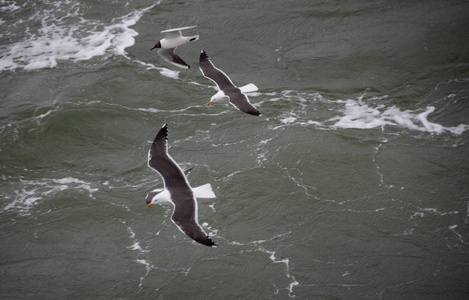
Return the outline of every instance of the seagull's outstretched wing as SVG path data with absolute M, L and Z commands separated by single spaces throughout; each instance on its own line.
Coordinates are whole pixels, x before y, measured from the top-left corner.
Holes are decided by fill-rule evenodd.
M 178 201 L 178 204 L 175 203 L 174 210 L 172 217 L 171 216 L 172 220 L 177 226 L 180 230 L 195 241 L 207 246 L 217 246 L 199 224 L 197 218 L 197 212 L 198 210 L 196 201 Z
M 181 31 L 184 30 L 193 28 L 197 27 L 197 25 L 193 25 L 193 26 L 182 27 L 178 28 L 174 28 L 161 31 L 161 33 L 175 33 L 179 35 L 181 35 Z
M 237 91 L 231 92 L 231 91 L 226 94 L 229 98 L 229 102 L 234 106 L 240 110 L 244 112 L 249 114 L 258 116 L 261 114 L 250 102 L 247 96 L 247 95 Z
M 165 49 L 167 48 L 163 48 L 157 51 L 157 53 L 166 61 L 178 67 L 184 68 L 187 69 L 191 67 L 186 63 L 186 62 L 182 60 L 182 58 L 178 56 L 175 52 L 176 48 L 171 48 Z
M 199 66 L 203 76 L 213 81 L 217 85 L 220 90 L 226 90 L 231 88 L 235 89 L 236 87 L 232 82 L 230 78 L 222 71 L 214 66 L 214 65 L 208 57 L 208 56 L 204 50 L 202 50 L 199 60 Z

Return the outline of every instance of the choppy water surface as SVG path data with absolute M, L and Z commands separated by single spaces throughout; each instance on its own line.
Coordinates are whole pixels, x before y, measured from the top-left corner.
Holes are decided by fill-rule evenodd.
M 0 5 L 0 197 L 0 297 L 7 299 L 233 299 L 467 299 L 469 292 L 469 155 L 469 51 L 469 5 L 464 1 L 352 1 L 131 1 L 29 1 L 1 0 Z M 145 207 L 146 191 L 162 185 L 162 179 L 145 164 L 150 143 L 163 123 L 169 123 L 170 153 L 184 168 L 194 167 L 189 177 L 193 186 L 211 183 L 218 198 L 199 201 L 199 220 L 220 247 L 210 248 L 194 243 L 171 223 L 171 207 Z M 237 86 L 253 82 L 260 88 L 249 96 L 262 113 L 260 118 L 241 113 L 228 104 L 205 105 L 217 90 L 198 70 L 198 55 L 204 48 L 216 66 L 228 73 Z M 178 48 L 178 53 L 193 67 L 188 70 L 176 69 L 148 50 L 161 37 L 160 30 L 198 24 L 186 34 L 200 34 L 200 40 Z

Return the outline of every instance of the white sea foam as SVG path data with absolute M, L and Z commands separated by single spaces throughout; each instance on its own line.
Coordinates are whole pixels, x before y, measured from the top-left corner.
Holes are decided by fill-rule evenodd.
M 174 79 L 178 79 L 179 77 L 179 73 L 181 72 L 172 70 L 162 67 L 157 67 L 154 65 L 149 63 L 143 62 L 139 60 L 134 60 L 139 64 L 144 66 L 148 69 L 152 69 L 157 70 L 161 73 L 160 74 L 166 77 Z
M 457 225 L 452 225 L 448 226 L 448 229 L 454 233 L 457 237 L 460 242 L 463 243 L 464 243 L 464 241 L 463 236 L 456 231 L 456 228 L 459 226 Z
M 434 215 L 438 215 L 442 216 L 454 214 L 459 214 L 459 211 L 454 211 L 442 212 L 435 208 L 420 208 L 421 211 L 433 214 Z
M 209 230 L 209 236 L 213 238 L 214 237 L 216 237 L 218 233 L 218 229 L 215 229 L 210 226 L 207 222 L 205 222 L 200 225 L 205 228 L 208 232 Z
M 214 211 L 212 212 L 216 212 L 215 205 L 215 203 L 213 204 L 207 205 Z
M 129 249 L 133 251 L 137 251 L 137 253 L 135 261 L 137 264 L 145 266 L 145 274 L 140 277 L 139 289 L 143 286 L 143 282 L 148 275 L 149 275 L 152 270 L 166 271 L 171 272 L 179 272 L 187 276 L 189 273 L 191 268 L 186 269 L 182 268 L 170 269 L 159 268 L 152 263 L 151 259 L 145 257 L 149 257 L 150 250 L 143 249 L 140 245 L 140 243 L 137 239 L 137 236 L 130 226 L 128 226 L 126 221 L 120 220 L 121 223 L 125 225 L 129 234 L 131 239 L 132 239 L 133 243 L 132 245 L 127 247 Z
M 288 289 L 288 293 L 289 297 L 296 297 L 293 293 L 293 289 L 294 287 L 299 285 L 299 283 L 295 278 L 294 276 L 290 274 L 290 260 L 287 258 L 278 260 L 275 255 L 275 251 L 271 251 L 267 250 L 264 248 L 260 247 L 259 249 L 260 251 L 270 255 L 269 258 L 275 263 L 281 263 L 285 265 L 286 269 L 286 274 L 287 278 L 291 280 L 291 281 L 287 289 Z
M 296 117 L 290 116 L 288 117 L 284 117 L 286 118 L 281 119 L 281 122 L 285 124 L 289 124 L 294 123 L 297 119 Z
M 303 182 L 302 178 L 304 178 L 303 174 L 299 169 L 295 168 L 290 168 L 282 167 L 286 174 L 289 179 L 292 180 L 299 189 L 304 192 L 304 193 L 309 199 L 310 195 L 309 190 L 314 191 L 315 187 L 311 185 L 308 185 Z M 293 172 L 298 173 L 297 178 L 291 174 Z M 300 161 L 297 162 L 300 163 Z
M 89 196 L 94 199 L 93 193 L 99 190 L 97 189 L 99 188 L 91 188 L 91 184 L 86 182 L 85 181 L 70 177 L 59 179 L 55 179 L 51 180 L 55 183 L 58 183 L 63 185 L 63 186 L 67 187 L 71 184 L 75 184 L 77 185 L 73 187 L 76 189 L 80 189 L 89 192 Z
M 12 12 L 17 10 L 20 9 L 20 5 L 19 7 L 16 3 L 17 2 L 5 0 L 1 0 L 0 3 L 0 12 Z
M 140 245 L 140 242 L 137 240 L 135 232 L 133 231 L 131 227 L 127 226 L 125 221 L 120 221 L 125 225 L 126 225 L 128 231 L 130 235 L 130 237 L 133 241 L 133 244 L 130 246 L 128 248 L 134 251 L 138 251 L 140 254 L 143 253 L 149 252 L 149 250 L 147 250 L 143 249 Z
M 139 264 L 141 264 L 145 266 L 146 272 L 144 276 L 140 277 L 139 288 L 141 288 L 143 284 L 144 279 L 148 276 L 150 272 L 154 267 L 149 261 L 142 259 L 136 259 L 135 261 Z
M 107 24 L 100 21 L 86 19 L 82 14 L 79 2 L 65 1 L 50 3 L 46 3 L 54 9 L 43 9 L 35 13 L 29 20 L 24 21 L 29 30 L 29 23 L 41 23 L 40 28 L 34 32 L 28 31 L 23 39 L 0 47 L 0 70 L 10 70 L 21 69 L 30 70 L 56 67 L 59 61 L 78 61 L 89 60 L 95 57 L 115 55 L 126 56 L 125 49 L 135 43 L 134 37 L 138 35 L 136 31 L 130 28 L 142 17 L 143 13 L 152 8 L 154 5 L 143 9 L 134 11 L 116 19 Z
M 81 193 L 83 192 L 87 192 L 89 197 L 94 199 L 94 193 L 99 190 L 96 188 L 92 188 L 90 183 L 71 177 L 56 179 L 50 179 L 28 180 L 20 178 L 19 183 L 20 187 L 14 190 L 12 194 L 3 195 L 4 198 L 13 200 L 3 208 L 0 212 L 15 210 L 21 215 L 31 215 L 31 209 L 42 201 L 45 201 L 49 198 L 59 193 L 68 189 L 73 189 Z
M 454 211 L 442 212 L 435 208 L 419 208 L 419 211 L 414 212 L 410 217 L 409 219 L 419 218 L 423 218 L 427 216 L 438 216 L 455 215 L 461 213 L 458 211 Z
M 256 150 L 257 152 L 257 161 L 258 165 L 260 165 L 264 162 L 268 160 L 269 156 L 268 158 L 269 151 L 268 148 L 270 148 L 266 145 L 274 138 L 270 138 L 262 140 L 259 143 L 259 145 Z
M 383 104 L 374 106 L 361 103 L 361 101 L 351 100 L 347 100 L 343 112 L 343 116 L 337 116 L 330 119 L 326 122 L 336 122 L 331 126 L 334 128 L 346 128 L 367 129 L 387 126 L 397 126 L 409 129 L 436 134 L 441 134 L 445 132 L 449 132 L 458 135 L 469 129 L 469 125 L 461 124 L 455 127 L 448 127 L 428 121 L 428 116 L 435 111 L 435 107 L 431 106 L 426 107 L 425 111 L 421 112 L 417 110 L 402 110 L 395 106 L 387 107 Z
M 301 285 L 291 273 L 290 266 L 290 258 L 277 259 L 275 251 L 271 251 L 262 246 L 261 245 L 283 237 L 291 234 L 291 232 L 286 233 L 278 234 L 268 239 L 259 240 L 246 243 L 242 243 L 235 241 L 230 241 L 229 244 L 236 246 L 254 246 L 255 250 L 269 255 L 269 259 L 276 264 L 285 264 L 285 274 L 287 278 L 290 281 L 289 286 L 283 289 L 288 291 L 288 296 L 292 298 L 297 297 L 293 292 L 294 287 Z M 278 287 L 275 293 L 277 295 L 280 291 Z
M 145 273 L 144 275 L 140 277 L 139 288 L 141 288 L 143 284 L 144 279 L 147 277 L 150 272 L 154 267 L 154 266 L 151 261 L 145 259 L 139 258 L 139 257 L 145 253 L 150 252 L 149 250 L 145 250 L 140 246 L 140 242 L 137 239 L 136 234 L 132 229 L 131 227 L 127 225 L 126 221 L 121 220 L 121 223 L 125 225 L 127 228 L 128 233 L 130 234 L 130 238 L 134 241 L 132 245 L 127 247 L 133 251 L 138 251 L 137 257 L 135 260 L 137 263 L 145 266 Z
M 394 127 L 434 134 L 450 133 L 456 135 L 460 135 L 469 130 L 469 124 L 460 124 L 456 126 L 446 126 L 430 121 L 431 114 L 437 111 L 436 107 L 429 105 L 429 106 L 412 109 L 402 109 L 395 105 L 389 104 L 392 102 L 387 95 L 365 99 L 363 95 L 356 99 L 338 100 L 330 100 L 317 93 L 302 93 L 289 90 L 284 90 L 278 97 L 272 97 L 262 102 L 271 102 L 284 101 L 289 103 L 290 111 L 286 111 L 280 115 L 279 120 L 281 124 L 272 128 L 275 130 L 279 128 L 290 126 L 309 126 L 314 125 L 321 129 L 369 129 L 390 127 Z M 317 119 L 311 119 L 311 114 L 317 115 Z M 328 115 L 329 113 L 330 117 L 326 119 L 320 119 Z M 319 110 L 326 113 L 314 113 Z

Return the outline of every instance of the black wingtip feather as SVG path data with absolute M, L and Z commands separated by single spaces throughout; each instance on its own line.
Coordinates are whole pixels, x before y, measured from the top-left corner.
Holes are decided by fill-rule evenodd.
M 207 235 L 207 240 L 202 241 L 198 240 L 195 240 L 198 242 L 202 244 L 203 245 L 210 247 L 218 247 L 218 244 L 217 244 L 211 240 L 212 239 L 208 236 Z
M 208 57 L 207 53 L 203 50 L 201 52 L 199 61 L 204 61 L 202 60 L 208 59 Z
M 159 131 L 156 136 L 154 140 L 154 142 L 155 142 L 162 138 L 167 139 L 168 139 L 168 125 L 166 122 Z

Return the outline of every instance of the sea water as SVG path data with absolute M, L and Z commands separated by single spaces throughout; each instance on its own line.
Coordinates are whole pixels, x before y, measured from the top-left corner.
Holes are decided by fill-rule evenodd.
M 0 5 L 0 196 L 0 271 L 0 297 L 7 299 L 224 299 L 466 299 L 468 294 L 468 224 L 469 220 L 468 131 L 468 45 L 469 5 L 464 1 L 419 1 L 415 2 L 343 1 L 122 1 L 37 1 L 1 0 Z M 172 207 L 145 207 L 146 192 L 164 186 L 161 177 L 146 165 L 149 145 L 164 122 L 169 124 L 169 153 L 184 168 L 194 167 L 188 178 L 193 187 L 210 182 L 217 198 L 199 200 L 199 222 L 219 246 L 210 249 L 183 235 L 171 221 Z M 228 74 L 237 86 L 254 83 L 260 90 L 249 94 L 250 101 L 263 113 L 259 118 L 245 114 L 228 104 L 205 105 L 217 88 L 198 70 L 198 56 L 203 48 L 216 66 Z M 200 40 L 177 48 L 177 53 L 192 67 L 186 71 L 165 63 L 151 48 L 165 29 L 194 25 L 185 35 L 200 34 Z

